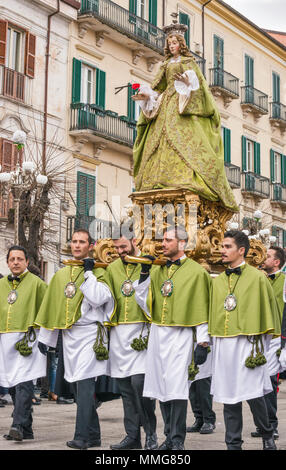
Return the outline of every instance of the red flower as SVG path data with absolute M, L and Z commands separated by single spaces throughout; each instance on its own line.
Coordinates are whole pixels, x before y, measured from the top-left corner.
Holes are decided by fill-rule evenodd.
M 140 88 L 140 84 L 139 83 L 136 83 L 132 84 L 132 89 L 134 90 L 138 90 Z

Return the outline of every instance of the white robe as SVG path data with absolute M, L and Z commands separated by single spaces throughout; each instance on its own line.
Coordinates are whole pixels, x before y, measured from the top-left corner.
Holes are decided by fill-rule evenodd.
M 193 335 L 192 328 L 175 326 L 170 327 L 153 324 L 151 326 L 147 352 L 145 378 L 143 396 L 157 399 L 163 402 L 174 400 L 188 400 L 189 396 L 188 371 L 188 367 L 192 359 Z M 150 278 L 140 284 L 133 283 L 135 291 L 136 301 L 145 312 L 150 315 L 146 304 L 150 282 Z M 205 342 L 209 342 L 208 327 L 208 323 L 196 326 L 197 343 Z
M 10 388 L 8 387 L 13 387 L 20 383 L 38 379 L 46 376 L 46 356 L 40 353 L 38 346 L 38 340 L 39 330 L 35 330 L 37 339 L 33 343 L 28 342 L 28 344 L 32 349 L 32 354 L 28 356 L 22 356 L 15 348 L 15 344 L 24 337 L 24 332 L 0 333 L 0 386 Z
M 256 367 L 253 370 L 245 366 L 245 361 L 250 354 L 252 349 L 252 345 L 248 340 L 246 336 L 236 336 L 227 338 L 213 337 L 213 351 L 212 372 L 211 393 L 215 402 L 219 402 L 227 404 L 234 404 L 242 401 L 260 397 L 273 391 L 267 364 Z M 264 348 L 264 353 L 266 357 L 271 335 L 263 335 L 262 337 Z
M 97 361 L 93 346 L 95 342 L 97 333 L 97 326 L 96 321 L 102 323 L 108 320 L 114 309 L 114 301 L 108 286 L 101 282 L 98 282 L 95 275 L 90 270 L 84 274 L 86 281 L 79 287 L 84 295 L 81 307 L 81 318 L 69 329 L 62 330 L 64 363 L 65 371 L 64 378 L 69 382 L 74 382 L 90 378 L 96 378 L 101 375 L 110 375 L 110 360 Z M 47 330 L 41 326 L 39 338 L 39 341 L 51 347 L 56 347 L 59 330 Z

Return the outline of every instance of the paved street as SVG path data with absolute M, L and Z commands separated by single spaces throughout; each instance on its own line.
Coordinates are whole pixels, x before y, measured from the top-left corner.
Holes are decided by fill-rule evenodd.
M 40 406 L 34 406 L 34 428 L 35 440 L 18 442 L 7 441 L 1 436 L 9 430 L 11 423 L 12 404 L 8 405 L 4 408 L 0 408 L 0 450 L 71 450 L 66 445 L 66 441 L 73 438 L 76 405 L 60 405 L 44 399 Z M 101 450 L 107 450 L 112 443 L 119 442 L 124 436 L 122 405 L 120 399 L 103 403 L 98 411 L 100 419 L 102 435 L 102 445 Z M 217 415 L 216 430 L 212 435 L 187 434 L 185 445 L 187 450 L 225 450 L 224 437 L 224 428 L 222 410 L 222 405 L 215 403 L 214 408 Z M 286 381 L 282 381 L 278 397 L 278 409 L 280 438 L 276 442 L 278 450 L 286 450 Z M 243 437 L 245 450 L 260 450 L 262 446 L 261 439 L 251 438 L 250 432 L 255 429 L 247 403 L 244 403 L 244 424 Z M 163 424 L 159 407 L 157 403 L 158 431 L 158 436 L 160 444 L 164 439 L 163 430 Z M 193 423 L 193 416 L 189 406 L 188 417 L 188 425 Z

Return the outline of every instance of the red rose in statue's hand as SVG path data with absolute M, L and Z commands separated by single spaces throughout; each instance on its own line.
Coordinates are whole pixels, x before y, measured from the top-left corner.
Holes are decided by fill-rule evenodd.
M 131 85 L 132 89 L 133 90 L 137 93 L 138 93 L 140 88 L 140 84 L 139 83 L 135 83 Z

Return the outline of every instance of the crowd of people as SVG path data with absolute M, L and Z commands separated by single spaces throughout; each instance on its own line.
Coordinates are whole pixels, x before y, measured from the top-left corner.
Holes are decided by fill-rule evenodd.
M 185 255 L 187 234 L 174 226 L 164 232 L 162 247 L 165 262 L 158 265 L 153 256 L 141 254 L 134 238 L 120 237 L 113 242 L 118 258 L 105 268 L 99 267 L 91 256 L 93 243 L 89 233 L 83 229 L 75 230 L 70 245 L 74 262 L 58 270 L 48 284 L 29 271 L 29 261 L 25 248 L 13 245 L 8 251 L 7 258 L 10 275 L 0 278 L 0 388 L 0 395 L 10 394 L 14 404 L 12 424 L 4 439 L 12 440 L 34 439 L 32 424 L 32 405 L 35 401 L 35 384 L 42 386 L 42 396 L 61 403 L 76 402 L 76 420 L 73 438 L 66 443 L 69 448 L 80 449 L 100 447 L 102 431 L 97 411 L 101 394 L 108 399 L 116 397 L 122 400 L 125 435 L 121 441 L 110 446 L 113 450 L 137 449 L 154 450 L 183 450 L 187 432 L 212 433 L 215 429 L 216 416 L 213 410 L 213 401 L 223 404 L 226 448 L 230 450 L 242 449 L 242 402 L 247 401 L 253 416 L 254 426 L 253 437 L 262 437 L 263 450 L 275 450 L 278 436 L 277 399 L 278 374 L 286 369 L 285 328 L 285 276 L 282 270 L 286 258 L 282 248 L 271 246 L 261 270 L 245 262 L 249 247 L 249 239 L 243 232 L 234 230 L 225 232 L 221 250 L 222 263 L 226 270 L 213 277 L 199 264 Z M 164 424 L 165 441 L 159 444 L 157 436 L 156 400 L 158 401 Z M 186 423 L 188 400 L 196 421 L 188 428 Z M 3 398 L 0 407 L 6 406 Z

